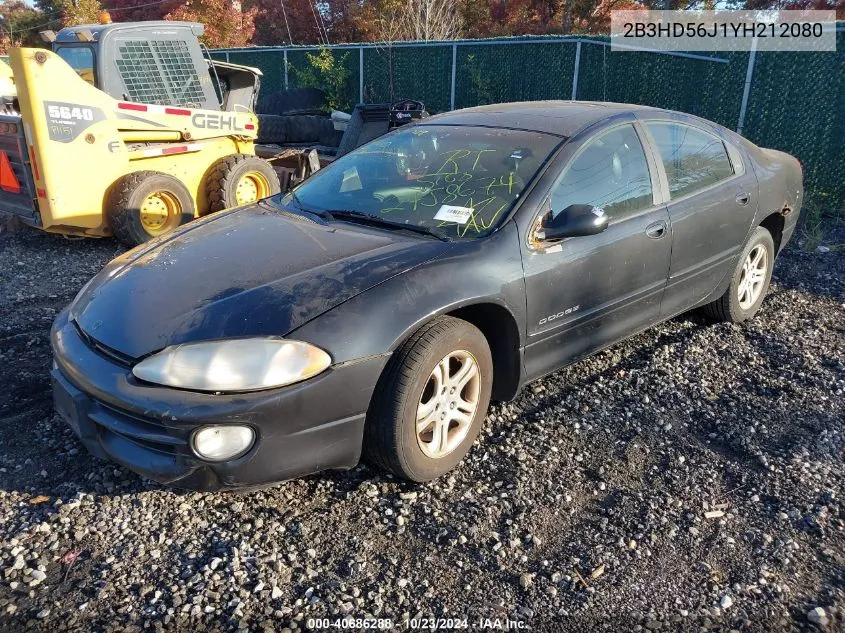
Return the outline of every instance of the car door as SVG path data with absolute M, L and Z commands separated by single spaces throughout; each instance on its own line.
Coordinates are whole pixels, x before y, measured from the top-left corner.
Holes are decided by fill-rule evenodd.
M 709 130 L 679 121 L 644 121 L 644 126 L 652 141 L 660 160 L 668 192 L 668 209 L 673 235 L 673 245 L 668 282 L 661 311 L 664 317 L 669 317 L 691 308 L 709 296 L 731 270 L 747 235 L 757 207 L 757 182 L 753 173 L 745 168 L 740 151 Z
M 525 352 L 526 375 L 535 377 L 650 325 L 659 318 L 660 302 L 668 274 L 671 249 L 671 235 L 667 213 L 655 180 L 656 165 L 637 124 L 626 122 L 597 131 L 571 152 L 533 220 L 522 248 L 527 300 L 527 344 Z M 565 239 L 557 243 L 545 243 L 535 239 L 541 219 L 547 213 L 558 214 L 571 204 L 586 204 L 602 208 L 609 216 L 609 227 L 600 234 Z

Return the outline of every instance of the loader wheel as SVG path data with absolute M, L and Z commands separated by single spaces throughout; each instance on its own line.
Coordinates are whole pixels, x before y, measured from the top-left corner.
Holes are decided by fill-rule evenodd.
M 252 203 L 280 192 L 281 188 L 277 173 L 267 161 L 252 155 L 234 154 L 217 161 L 207 179 L 206 190 L 208 202 L 208 213 Z
M 117 181 L 110 192 L 107 204 L 108 221 L 114 236 L 127 245 L 134 246 L 171 231 L 194 218 L 195 204 L 190 192 L 177 178 L 167 174 L 151 171 L 139 171 L 124 176 Z

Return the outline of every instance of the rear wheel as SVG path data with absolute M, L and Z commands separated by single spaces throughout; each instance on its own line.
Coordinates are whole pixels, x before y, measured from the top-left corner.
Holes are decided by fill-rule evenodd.
M 752 233 L 746 244 L 733 275 L 730 285 L 722 297 L 703 307 L 705 313 L 714 320 L 737 323 L 752 318 L 758 311 L 767 292 L 771 278 L 775 256 L 773 239 L 768 230 L 758 226 Z
M 479 433 L 489 405 L 493 374 L 491 353 L 484 335 L 469 322 L 449 317 L 440 317 L 420 329 L 396 352 L 379 381 L 365 425 L 364 454 L 368 461 L 403 478 L 419 482 L 434 479 L 453 469 L 467 452 Z
M 252 155 L 234 154 L 219 160 L 214 166 L 207 180 L 206 189 L 208 204 L 208 213 L 252 203 L 280 192 L 281 188 L 278 176 L 273 168 L 267 161 Z
M 121 241 L 131 246 L 140 244 L 160 235 L 164 235 L 194 218 L 195 207 L 193 198 L 187 189 L 177 178 L 165 173 L 150 171 L 142 171 L 128 174 L 119 179 L 111 189 L 107 203 L 107 218 L 113 234 Z

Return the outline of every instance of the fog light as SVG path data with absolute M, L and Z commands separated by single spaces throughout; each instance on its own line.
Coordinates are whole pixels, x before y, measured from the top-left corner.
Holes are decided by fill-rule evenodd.
M 193 450 L 201 458 L 212 461 L 222 461 L 242 455 L 250 449 L 254 441 L 254 431 L 248 426 L 210 426 L 201 429 L 193 435 Z

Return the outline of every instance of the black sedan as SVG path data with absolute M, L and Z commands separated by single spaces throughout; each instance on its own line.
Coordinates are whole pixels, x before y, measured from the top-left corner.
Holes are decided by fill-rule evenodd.
M 389 134 L 332 163 L 289 194 L 213 215 L 115 259 L 86 286 L 53 326 L 55 407 L 91 451 L 158 481 L 199 490 L 263 485 L 329 468 L 352 468 L 362 457 L 402 478 L 428 481 L 452 469 L 469 449 L 482 426 L 490 399 L 510 399 L 528 382 L 679 313 L 701 307 L 714 319 L 738 323 L 755 315 L 766 293 L 776 256 L 793 234 L 803 195 L 801 164 L 785 153 L 760 148 L 727 129 L 693 116 L 645 107 L 605 103 L 543 102 L 486 106 L 436 116 Z

